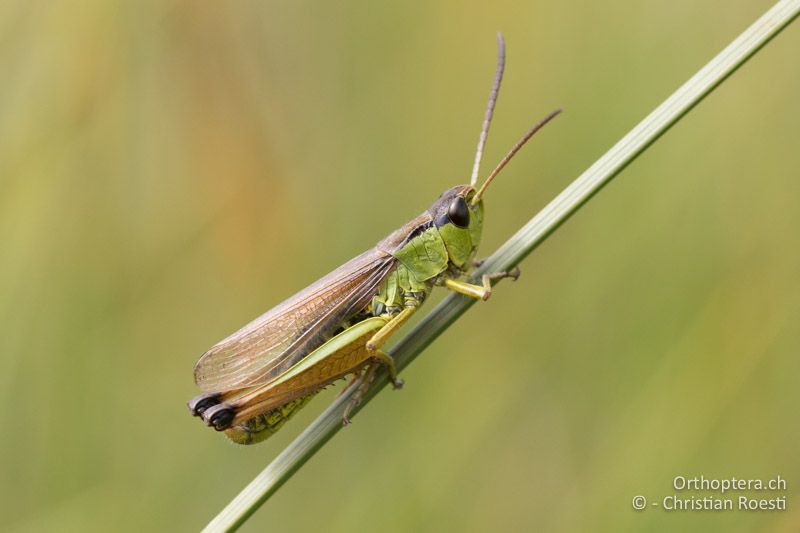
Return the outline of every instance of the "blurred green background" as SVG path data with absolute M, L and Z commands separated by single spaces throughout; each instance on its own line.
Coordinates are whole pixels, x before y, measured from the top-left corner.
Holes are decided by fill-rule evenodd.
M 5 531 L 192 531 L 201 528 L 337 394 L 329 390 L 266 444 L 239 448 L 190 417 L 184 403 L 196 393 L 191 366 L 204 350 L 268 308 L 363 250 L 429 205 L 443 189 L 467 180 L 495 60 L 495 31 L 505 32 L 509 60 L 484 167 L 491 167 L 529 125 L 556 106 L 567 110 L 517 157 L 488 193 L 483 252 L 490 253 L 643 117 L 771 5 L 771 1 L 579 2 L 126 2 L 8 1 L 0 4 L 0 417 L 0 510 Z M 475 306 L 404 372 L 405 391 L 380 395 L 255 515 L 243 531 L 797 531 L 800 527 L 800 429 L 797 418 L 800 339 L 799 72 L 800 27 L 793 26 L 758 55 L 525 261 L 520 282 L 502 284 L 490 303 Z M 685 513 L 630 509 L 634 494 L 657 500 L 670 493 L 673 476 L 786 478 L 787 512 Z

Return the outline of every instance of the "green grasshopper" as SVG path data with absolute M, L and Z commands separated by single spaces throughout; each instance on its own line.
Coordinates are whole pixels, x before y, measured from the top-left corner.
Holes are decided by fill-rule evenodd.
M 456 186 L 442 193 L 430 208 L 395 231 L 376 245 L 275 307 L 214 346 L 200 357 L 194 368 L 195 382 L 205 392 L 189 401 L 190 412 L 237 443 L 248 444 L 262 441 L 274 433 L 316 394 L 330 384 L 349 375 L 353 376 L 347 387 L 359 383 L 358 388 L 345 409 L 342 423 L 349 424 L 349 414 L 367 391 L 379 365 L 385 365 L 395 389 L 402 386 L 391 356 L 381 349 L 391 335 L 415 313 L 436 285 L 484 301 L 491 295 L 493 282 L 506 277 L 518 278 L 519 270 L 483 275 L 478 285 L 463 280 L 477 263 L 474 259 L 481 237 L 484 211 L 483 196 L 490 183 L 531 136 L 561 111 L 556 109 L 526 133 L 476 190 L 480 164 L 501 82 L 505 63 L 505 48 L 502 36 L 498 34 L 498 62 L 479 138 L 470 184 Z

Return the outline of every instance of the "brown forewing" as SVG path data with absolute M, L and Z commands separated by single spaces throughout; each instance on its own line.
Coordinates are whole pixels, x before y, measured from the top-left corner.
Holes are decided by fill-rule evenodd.
M 263 384 L 283 373 L 331 337 L 341 325 L 366 307 L 377 292 L 380 285 L 395 267 L 396 259 L 391 255 L 416 228 L 431 221 L 431 215 L 426 211 L 391 234 L 375 247 L 358 256 L 270 310 L 215 345 L 200 357 L 194 368 L 195 381 L 201 390 L 212 392 L 232 390 Z
M 257 318 L 204 353 L 195 365 L 194 372 L 196 384 L 204 391 L 222 391 L 252 386 L 267 382 L 289 368 L 329 338 L 349 317 L 365 308 L 376 293 L 380 284 L 394 268 L 395 259 L 388 253 L 374 248 L 353 259 Z

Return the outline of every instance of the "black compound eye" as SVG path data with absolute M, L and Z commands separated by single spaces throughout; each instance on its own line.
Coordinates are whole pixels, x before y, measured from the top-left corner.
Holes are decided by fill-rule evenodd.
M 462 228 L 467 228 L 469 225 L 469 209 L 464 199 L 460 197 L 456 197 L 449 206 L 448 211 L 448 216 L 451 222 L 456 226 Z

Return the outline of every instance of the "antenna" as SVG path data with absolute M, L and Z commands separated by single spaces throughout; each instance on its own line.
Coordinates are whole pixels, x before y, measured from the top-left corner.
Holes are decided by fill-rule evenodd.
M 489 129 L 497 99 L 503 75 L 505 62 L 505 43 L 502 35 L 499 31 L 497 34 L 498 48 L 498 55 L 496 71 L 492 86 L 490 92 L 477 147 L 475 157 L 470 183 L 474 187 L 477 182 L 482 156 L 486 143 Z
M 499 173 L 530 138 L 545 125 L 563 110 L 557 109 L 547 115 L 529 130 L 525 134 L 512 148 L 503 158 L 489 175 L 471 201 L 471 205 L 476 205 L 479 201 L 488 186 Z

